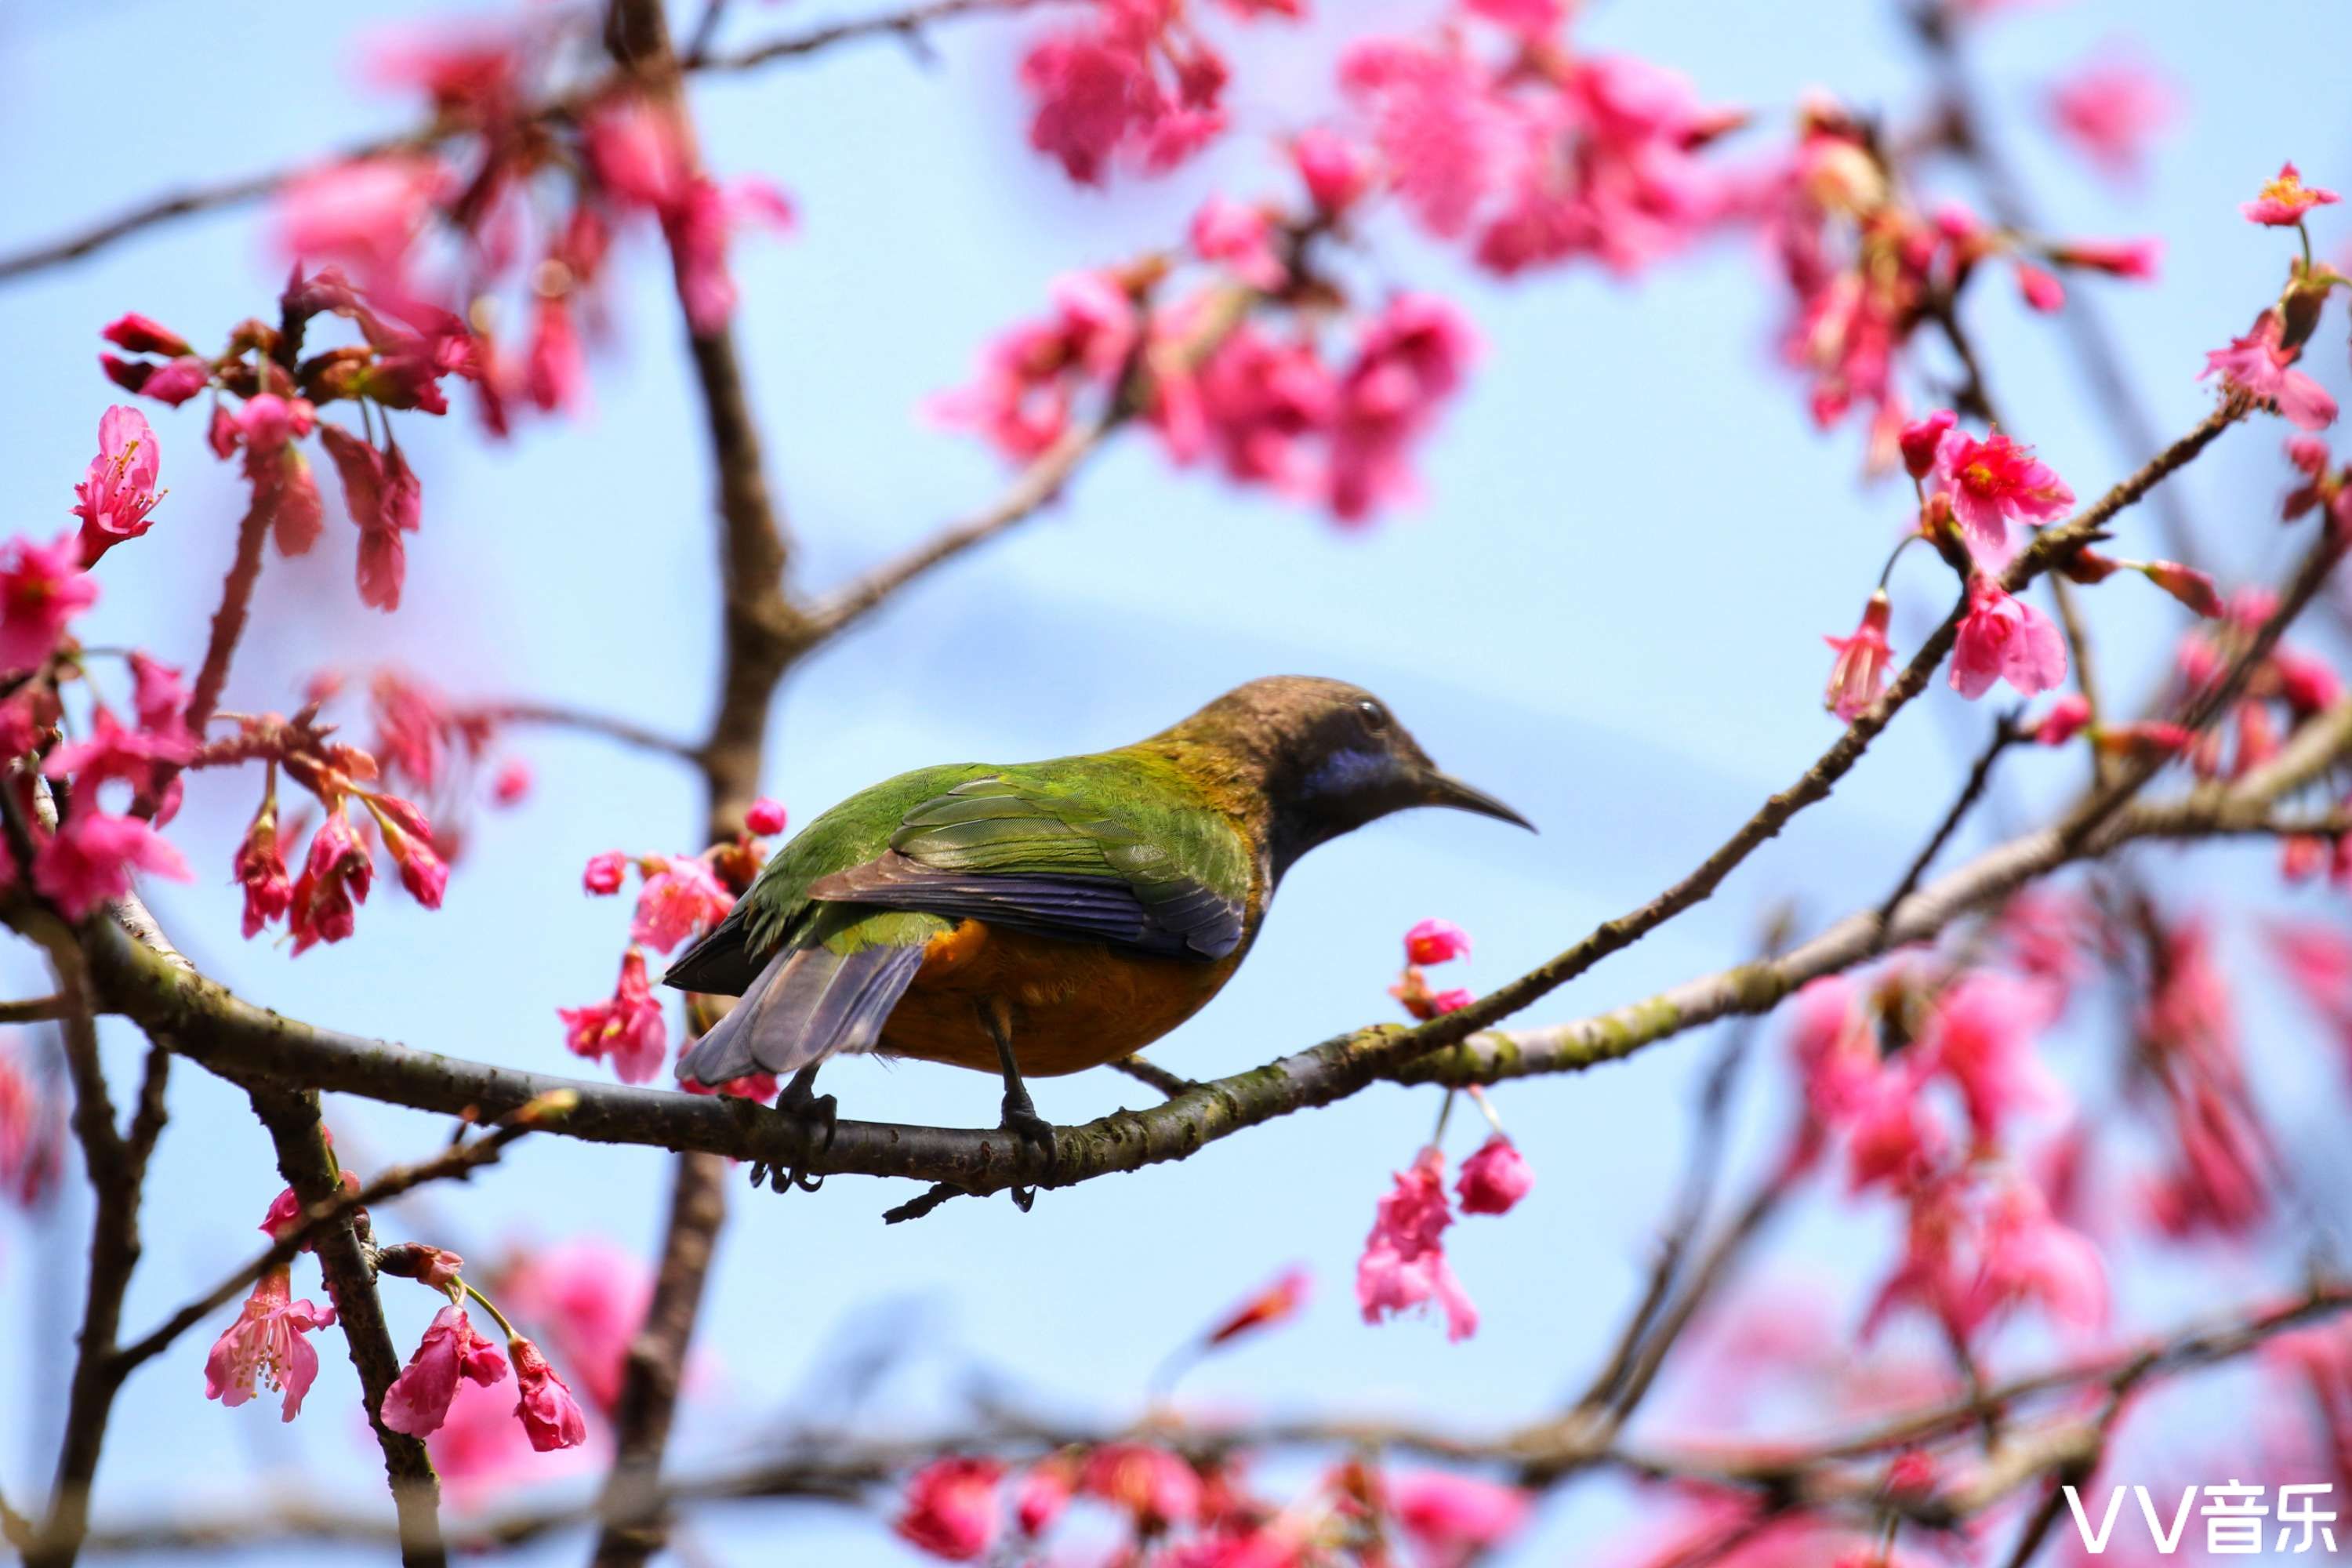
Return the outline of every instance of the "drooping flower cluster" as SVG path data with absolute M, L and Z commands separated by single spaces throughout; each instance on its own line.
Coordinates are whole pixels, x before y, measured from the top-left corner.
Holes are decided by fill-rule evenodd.
M 1472 944 L 1466 932 L 1450 921 L 1432 918 L 1417 924 L 1405 934 L 1404 944 L 1407 963 L 1390 993 L 1413 1018 L 1425 1021 L 1468 1005 L 1475 997 L 1468 988 L 1457 987 L 1433 992 L 1429 987 L 1423 967 L 1469 957 Z
M 1228 123 L 1223 100 L 1231 71 L 1224 56 L 1196 25 L 1185 0 L 1094 0 L 1085 19 L 1055 28 L 1033 45 L 1018 68 L 1021 84 L 1034 104 L 1027 135 L 1032 148 L 1058 161 L 1073 182 L 1102 184 L 1117 163 L 1158 174 L 1183 163 L 1222 134 Z M 1265 13 L 1297 17 L 1304 8 L 1298 0 L 1227 0 L 1226 9 L 1245 20 Z
M 1340 58 L 1340 83 L 1351 104 L 1365 119 L 1384 181 L 1422 226 L 1440 238 L 1465 240 L 1479 265 L 1504 276 L 1584 258 L 1629 275 L 1685 247 L 1725 215 L 1723 178 L 1701 156 L 1710 143 L 1743 121 L 1738 113 L 1705 108 L 1680 76 L 1631 58 L 1583 53 L 1561 37 L 1570 8 L 1565 5 L 1466 4 L 1429 38 L 1372 38 L 1352 45 Z
M 2064 1096 L 2038 1058 L 2037 1042 L 2062 1007 L 2063 992 L 2051 980 L 1989 966 L 1943 972 L 1900 961 L 1867 986 L 1843 975 L 1816 980 L 1800 994 L 1790 1038 L 1809 1112 L 1789 1169 L 1802 1170 L 1839 1142 L 1853 1192 L 1883 1191 L 1904 1207 L 1905 1251 L 1864 1321 L 1868 1331 L 1906 1307 L 1926 1312 L 1963 1346 L 2017 1308 L 2034 1305 L 2062 1325 L 2088 1330 L 2104 1322 L 2106 1300 L 2104 1267 L 2095 1245 L 2054 1218 L 2043 1190 L 2015 1153 L 2021 1119 L 2063 1109 Z
M 2040 310 L 2061 304 L 2064 288 L 2053 269 L 2144 279 L 2155 274 L 2154 244 L 2045 240 L 1989 226 L 1965 208 L 1949 203 L 1927 211 L 1915 201 L 1874 128 L 1832 101 L 1815 99 L 1801 109 L 1794 150 L 1748 182 L 1733 201 L 1742 219 L 1760 225 L 1776 255 L 1793 305 L 1781 349 L 1788 363 L 1809 380 L 1812 416 L 1825 429 L 1858 408 L 1869 415 L 1867 467 L 1874 472 L 1891 467 L 1909 409 L 1897 372 L 1916 333 L 1943 318 L 1988 261 L 2007 261 L 2028 304 Z
M 1192 226 L 1192 252 L 1212 278 L 1170 305 L 1157 304 L 1170 274 L 1166 259 L 1067 276 L 1054 284 L 1052 316 L 1015 326 L 985 350 L 975 382 L 932 400 L 929 412 L 946 425 L 977 433 L 1013 461 L 1034 461 L 1066 437 L 1090 409 L 1096 419 L 1130 400 L 1143 410 L 1171 459 L 1185 466 L 1209 458 L 1229 480 L 1326 506 L 1341 522 L 1355 523 L 1416 492 L 1410 460 L 1461 385 L 1477 346 L 1468 324 L 1451 306 L 1430 295 L 1401 291 L 1359 319 L 1344 353 L 1332 355 L 1316 324 L 1346 292 L 1316 270 L 1316 249 L 1364 190 L 1348 151 L 1327 137 L 1301 137 L 1293 156 L 1314 208 L 1302 219 L 1213 197 Z M 1292 317 L 1288 330 L 1274 330 L 1247 316 L 1252 304 Z
M 126 316 L 105 329 L 107 341 L 128 351 L 171 357 L 128 359 L 101 353 L 101 365 L 117 385 L 176 407 L 207 390 L 214 395 L 206 442 L 222 461 L 239 460 L 252 496 L 247 527 L 266 528 L 280 556 L 299 556 L 315 546 L 324 528 L 324 505 L 311 465 L 299 443 L 314 436 L 335 468 L 358 540 L 357 585 L 362 603 L 388 612 L 398 608 L 406 576 L 406 537 L 422 527 L 422 484 L 392 431 L 391 413 L 446 414 L 445 379 L 481 374 L 478 340 L 461 316 L 404 298 L 365 292 L 332 265 L 308 275 L 298 266 L 281 296 L 276 326 L 250 319 L 234 329 L 221 353 L 207 359 L 143 316 Z M 350 321 L 360 342 L 316 352 L 307 342 L 312 323 L 324 315 Z M 127 534 L 85 518 L 85 537 L 112 543 Z M 346 403 L 362 426 L 356 433 L 321 413 Z
M 1107 1561 L 1168 1568 L 1384 1568 L 1396 1563 L 1389 1542 L 1401 1533 L 1427 1568 L 1462 1568 L 1510 1540 L 1527 1521 L 1531 1500 L 1520 1488 L 1438 1470 L 1383 1472 L 1363 1459 L 1345 1460 L 1286 1504 L 1258 1495 L 1240 1456 L 1190 1450 L 1181 1434 L 1148 1427 L 1120 1439 L 1060 1447 L 1022 1458 L 950 1452 L 918 1468 L 907 1479 L 893 1528 L 900 1538 L 931 1557 L 949 1562 L 1062 1561 L 1054 1535 L 1073 1512 L 1089 1515 L 1088 1526 L 1107 1524 L 1121 1548 Z M 1200 1354 L 1288 1320 L 1305 1298 L 1305 1276 L 1294 1269 L 1204 1332 L 1181 1354 Z
M 716 182 L 701 170 L 688 127 L 677 111 L 617 81 L 587 94 L 581 75 L 604 64 L 579 10 L 538 7 L 510 22 L 419 34 L 372 52 L 373 75 L 383 85 L 425 97 L 438 134 L 431 144 L 323 166 L 293 182 L 281 195 L 277 216 L 279 246 L 296 262 L 341 268 L 397 316 L 467 317 L 463 373 L 476 386 L 484 426 L 503 435 L 520 405 L 556 412 L 579 409 L 587 398 L 586 345 L 599 317 L 597 289 L 617 239 L 636 223 L 656 229 L 669 250 L 679 296 L 698 331 L 723 326 L 736 298 L 726 255 L 733 234 L 749 225 L 789 226 L 790 204 L 764 181 Z M 511 330 L 499 320 L 510 310 L 520 320 Z
M 277 921 L 286 920 L 295 955 L 319 944 L 347 940 L 355 931 L 357 909 L 373 890 L 375 844 L 391 860 L 402 887 L 425 909 L 440 908 L 449 873 L 430 822 L 414 802 L 378 786 L 379 765 L 371 752 L 333 740 L 334 727 L 320 722 L 320 702 L 313 700 L 289 718 L 271 713 L 236 716 L 236 734 L 203 748 L 193 765 L 208 766 L 257 761 L 264 764 L 264 795 L 236 854 L 233 870 L 245 896 L 244 931 L 248 939 Z M 311 795 L 323 813 L 298 871 L 289 879 L 278 788 L 280 773 Z
M 701 935 L 724 918 L 758 875 L 767 854 L 759 838 L 782 832 L 788 816 L 780 803 L 762 797 L 747 811 L 745 831 L 699 855 L 632 857 L 617 850 L 593 855 L 583 868 L 583 888 L 593 896 L 617 895 L 633 868 L 640 883 L 615 991 L 607 1001 L 559 1011 L 571 1051 L 589 1060 L 609 1059 L 624 1082 L 647 1082 L 658 1072 L 667 1055 L 667 1028 L 662 1003 L 653 990 L 646 952 L 667 953 Z M 714 1091 L 765 1100 L 773 1098 L 778 1089 L 772 1074 L 753 1074 Z
M 377 1416 L 386 1429 L 425 1438 L 441 1430 L 463 1384 L 488 1388 L 506 1380 L 511 1357 L 520 1395 L 510 1414 L 531 1449 L 541 1452 L 576 1447 L 587 1440 L 585 1418 L 564 1380 L 533 1342 L 516 1331 L 488 1297 L 465 1280 L 463 1257 L 428 1243 L 404 1242 L 375 1250 L 373 1268 L 383 1277 L 412 1279 L 449 1299 L 431 1321 L 407 1363 L 385 1390 Z M 281 1419 L 293 1420 L 319 1373 L 319 1355 L 307 1335 L 337 1323 L 336 1311 L 291 1295 L 290 1265 L 278 1265 L 262 1275 L 237 1317 L 215 1342 L 206 1361 L 206 1395 L 233 1407 L 256 1397 L 257 1387 L 282 1393 Z M 292 1238 L 306 1217 L 297 1194 L 288 1188 L 270 1204 L 258 1228 L 280 1241 Z M 507 1334 L 506 1351 L 475 1330 L 465 1306 L 469 1298 L 491 1312 Z M 524 1121 L 556 1116 L 570 1109 L 577 1097 L 551 1094 L 523 1107 L 515 1115 Z M 339 1173 L 345 1202 L 359 1194 L 362 1186 L 354 1172 Z

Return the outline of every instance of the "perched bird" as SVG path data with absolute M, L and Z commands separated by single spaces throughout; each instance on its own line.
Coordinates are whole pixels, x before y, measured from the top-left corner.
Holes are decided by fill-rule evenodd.
M 678 1078 L 709 1087 L 760 1071 L 796 1074 L 780 1104 L 831 1118 L 831 1098 L 811 1093 L 817 1065 L 837 1054 L 868 1051 L 1002 1073 L 1003 1126 L 1052 1152 L 1052 1128 L 1036 1114 L 1022 1078 L 1068 1074 L 1126 1057 L 1174 1028 L 1217 994 L 1247 953 L 1280 878 L 1307 850 L 1384 816 L 1415 805 L 1446 805 L 1533 827 L 1501 802 L 1439 771 L 1381 700 L 1355 686 L 1312 677 L 1272 677 L 1240 686 L 1161 733 L 1111 752 L 1018 765 L 958 764 L 916 770 L 862 791 L 817 817 L 774 856 L 730 915 L 667 972 L 667 985 L 744 999 L 681 1057 Z

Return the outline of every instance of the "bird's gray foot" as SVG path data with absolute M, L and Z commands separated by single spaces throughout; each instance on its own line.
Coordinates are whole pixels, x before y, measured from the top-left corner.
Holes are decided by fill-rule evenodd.
M 802 1121 L 816 1123 L 820 1129 L 813 1145 L 818 1153 L 830 1149 L 837 1131 L 837 1099 L 832 1095 L 815 1096 L 812 1087 L 821 1063 L 813 1063 L 796 1072 L 778 1097 L 774 1109 Z M 821 1174 L 811 1174 L 798 1165 L 780 1168 L 755 1162 L 751 1176 L 755 1188 L 766 1182 L 778 1194 L 796 1188 L 812 1193 L 820 1189 L 825 1178 Z
M 1010 1018 L 1003 1005 L 982 1005 L 982 1020 L 997 1047 L 1004 1086 L 1000 1128 L 1014 1134 L 1024 1144 L 1041 1151 L 1045 1170 L 1050 1177 L 1055 1163 L 1055 1133 L 1053 1124 L 1038 1114 L 1023 1080 L 1012 1046 Z M 1034 1205 L 1035 1188 L 1017 1184 L 1009 1190 L 1013 1202 L 1024 1214 Z

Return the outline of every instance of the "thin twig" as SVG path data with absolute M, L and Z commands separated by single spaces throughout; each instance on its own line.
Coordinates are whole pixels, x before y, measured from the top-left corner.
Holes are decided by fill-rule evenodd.
M 557 704 L 527 701 L 494 702 L 472 710 L 499 724 L 554 728 L 599 735 L 629 746 L 697 763 L 700 759 L 698 746 L 626 719 Z
M 1154 1089 L 1166 1097 L 1171 1098 L 1196 1089 L 1198 1085 L 1196 1081 L 1150 1062 L 1139 1054 L 1133 1054 L 1108 1064 L 1115 1069 Z
M 446 1180 L 462 1180 L 499 1158 L 508 1145 L 540 1126 L 536 1119 L 519 1118 L 486 1135 L 448 1148 L 431 1160 L 391 1169 L 354 1191 L 341 1191 L 322 1204 L 305 1207 L 299 1223 L 286 1230 L 273 1245 L 200 1296 L 183 1306 L 148 1334 L 117 1351 L 111 1362 L 118 1380 L 163 1351 L 182 1334 L 250 1288 L 267 1273 L 289 1264 L 329 1227 L 358 1211 L 388 1202 L 420 1186 Z
M 1891 926 L 1895 910 L 1915 891 L 1924 876 L 1975 805 L 1983 797 L 1994 767 L 2001 754 L 2022 738 L 2018 723 L 2019 715 L 2013 712 L 1997 715 L 1992 736 L 1975 761 L 1961 791 L 1888 897 L 1880 904 L 1877 919 L 1883 931 Z

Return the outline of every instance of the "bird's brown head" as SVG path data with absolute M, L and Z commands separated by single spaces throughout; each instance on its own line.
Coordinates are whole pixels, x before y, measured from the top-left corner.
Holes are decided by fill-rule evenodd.
M 1495 817 L 1533 830 L 1533 825 L 1503 803 L 1441 771 L 1379 698 L 1359 687 L 1323 678 L 1283 676 L 1256 679 L 1229 691 L 1165 733 L 1167 740 L 1209 747 L 1234 759 L 1269 805 L 1266 826 L 1276 877 L 1307 850 L 1387 815 L 1414 806 L 1447 806 Z

